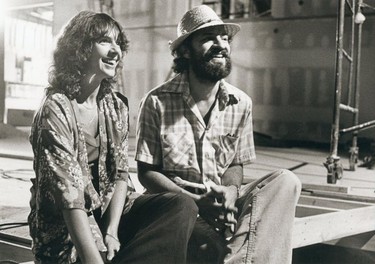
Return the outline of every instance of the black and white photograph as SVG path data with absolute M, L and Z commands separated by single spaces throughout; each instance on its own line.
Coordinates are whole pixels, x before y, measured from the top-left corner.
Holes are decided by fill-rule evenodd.
M 373 264 L 375 258 L 375 0 L 0 0 L 0 264 L 289 264 Z

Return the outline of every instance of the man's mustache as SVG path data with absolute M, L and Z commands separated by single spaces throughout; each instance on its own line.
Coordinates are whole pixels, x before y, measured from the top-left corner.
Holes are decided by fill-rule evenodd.
M 215 57 L 215 56 L 220 54 L 221 55 L 225 58 L 228 58 L 229 56 L 228 50 L 226 49 L 217 48 L 213 48 L 206 53 L 208 54 L 205 54 L 204 59 L 204 60 L 208 61 Z

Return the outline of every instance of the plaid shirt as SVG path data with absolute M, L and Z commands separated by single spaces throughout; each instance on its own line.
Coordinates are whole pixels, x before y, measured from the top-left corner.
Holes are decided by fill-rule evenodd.
M 137 131 L 136 160 L 153 165 L 161 165 L 165 175 L 171 178 L 178 176 L 185 180 L 197 183 L 203 183 L 207 188 L 213 182 L 220 185 L 222 176 L 231 164 L 247 164 L 255 159 L 255 152 L 253 139 L 252 118 L 252 101 L 244 92 L 222 80 L 220 86 L 216 103 L 212 111 L 208 124 L 206 125 L 190 93 L 189 84 L 187 80 L 187 74 L 181 74 L 149 92 L 141 102 Z

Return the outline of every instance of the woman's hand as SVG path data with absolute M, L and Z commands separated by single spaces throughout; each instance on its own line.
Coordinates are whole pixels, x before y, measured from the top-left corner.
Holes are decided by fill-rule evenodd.
M 122 210 L 124 207 L 127 191 L 127 182 L 122 180 L 117 180 L 115 190 L 112 199 L 104 216 L 106 220 L 105 220 L 108 225 L 105 230 L 104 238 L 104 242 L 107 248 L 107 260 L 110 261 L 114 258 L 115 254 L 120 250 L 120 243 L 118 237 L 118 232 L 120 219 L 122 214 Z
M 120 250 L 121 243 L 120 245 L 119 239 L 115 236 L 109 233 L 106 233 L 104 238 L 104 242 L 107 247 L 107 255 L 106 257 L 108 261 L 110 261 L 114 258 L 115 254 Z

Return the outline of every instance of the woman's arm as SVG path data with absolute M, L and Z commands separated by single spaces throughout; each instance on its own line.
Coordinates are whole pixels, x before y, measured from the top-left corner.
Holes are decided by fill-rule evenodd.
M 79 209 L 64 209 L 63 212 L 64 219 L 70 235 L 73 242 L 78 252 L 78 254 L 82 263 L 104 263 L 102 259 L 99 251 L 93 238 L 87 215 L 83 210 Z
M 64 222 L 71 239 L 77 250 L 79 257 L 83 263 L 103 263 L 101 256 L 92 234 L 88 217 L 85 211 L 85 195 L 84 191 L 88 176 L 82 172 L 80 163 L 77 159 L 75 145 L 78 145 L 77 137 L 73 136 L 77 133 L 74 115 L 74 111 L 70 106 L 69 100 L 64 96 L 57 94 L 49 96 L 40 112 L 40 119 L 34 124 L 36 140 L 32 142 L 35 153 L 35 159 L 38 165 L 44 168 L 36 170 L 37 176 L 44 182 L 48 182 L 48 184 L 40 184 L 38 187 L 43 199 L 49 198 L 43 202 L 49 202 L 53 201 L 54 214 L 62 212 Z M 60 251 L 54 254 L 71 254 L 71 250 L 57 247 L 52 249 Z M 64 225 L 51 222 L 50 228 L 59 228 Z M 56 230 L 46 230 L 52 234 Z M 48 214 L 48 211 L 44 211 L 43 214 Z
M 120 247 L 120 243 L 118 237 L 118 232 L 119 224 L 125 203 L 126 199 L 127 189 L 127 182 L 122 180 L 117 180 L 115 190 L 112 198 L 106 213 L 106 223 L 108 223 L 104 237 L 104 241 L 106 245 L 108 250 L 107 255 L 107 259 L 110 261 L 114 257 L 115 253 L 119 251 Z

